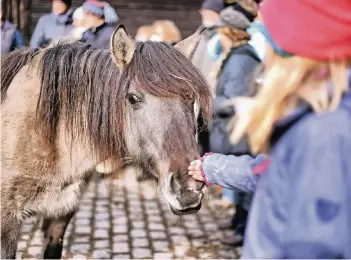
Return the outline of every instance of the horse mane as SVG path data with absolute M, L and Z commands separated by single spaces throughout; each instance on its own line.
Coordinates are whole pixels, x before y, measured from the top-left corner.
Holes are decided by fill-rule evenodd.
M 5 100 L 7 91 L 13 79 L 22 67 L 24 67 L 33 55 L 34 55 L 35 51 L 28 48 L 23 48 L 25 49 L 19 49 L 12 52 L 8 55 L 1 59 L 1 103 Z
M 135 82 L 137 87 L 153 95 L 165 98 L 179 98 L 185 102 L 198 100 L 204 118 L 210 118 L 212 101 L 209 87 L 197 69 L 179 51 L 164 43 L 152 42 L 136 43 L 136 50 L 130 64 L 121 73 L 113 60 L 111 53 L 107 50 L 97 50 L 84 43 L 59 41 L 59 42 L 34 53 L 26 49 L 10 54 L 1 68 L 3 73 L 1 81 L 2 98 L 11 82 L 21 67 L 27 64 L 36 69 L 41 82 L 40 96 L 37 105 L 37 128 L 47 139 L 51 144 L 55 145 L 57 138 L 59 121 L 65 122 L 66 130 L 73 140 L 85 136 L 80 140 L 88 140 L 90 146 L 94 155 L 103 160 L 113 155 L 119 158 L 123 157 L 125 152 L 124 133 L 126 110 L 125 102 L 130 83 Z

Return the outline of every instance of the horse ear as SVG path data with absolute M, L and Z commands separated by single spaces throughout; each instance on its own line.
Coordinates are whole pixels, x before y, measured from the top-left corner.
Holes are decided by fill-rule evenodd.
M 193 56 L 198 45 L 201 39 L 202 35 L 206 28 L 202 26 L 200 26 L 195 33 L 190 36 L 187 38 L 177 43 L 174 47 L 180 51 L 190 60 L 192 60 Z
M 134 54 L 136 48 L 135 46 L 135 42 L 132 37 L 128 34 L 124 26 L 123 25 L 119 25 L 113 33 L 111 37 L 111 51 L 115 61 L 121 70 L 123 70 L 130 62 L 131 61 Z

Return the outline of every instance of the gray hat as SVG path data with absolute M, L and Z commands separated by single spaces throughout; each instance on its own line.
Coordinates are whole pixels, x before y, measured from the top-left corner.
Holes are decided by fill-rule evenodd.
M 219 26 L 227 26 L 243 30 L 247 29 L 250 25 L 250 20 L 241 12 L 236 10 L 230 6 L 220 12 L 220 19 Z
M 205 0 L 202 5 L 201 9 L 206 9 L 211 10 L 218 13 L 224 8 L 224 5 L 223 0 Z
M 83 7 L 84 11 L 95 15 L 99 17 L 104 17 L 104 2 L 96 0 L 87 0 L 83 5 Z

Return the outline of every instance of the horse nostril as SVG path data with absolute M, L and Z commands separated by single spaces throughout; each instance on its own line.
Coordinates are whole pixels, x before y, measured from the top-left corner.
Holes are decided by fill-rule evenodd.
M 198 206 L 202 198 L 201 191 L 202 182 L 200 187 L 197 181 L 191 178 L 189 179 L 187 172 L 178 171 L 169 177 L 169 190 L 179 203 L 179 204 L 183 209 L 194 208 Z

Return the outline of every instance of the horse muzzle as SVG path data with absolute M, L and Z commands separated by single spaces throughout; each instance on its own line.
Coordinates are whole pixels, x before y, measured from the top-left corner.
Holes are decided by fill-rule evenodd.
M 172 212 L 177 215 L 181 215 L 194 213 L 200 210 L 201 206 L 201 202 L 205 192 L 206 186 L 204 183 L 196 181 L 188 176 L 186 171 L 186 175 L 178 173 L 179 174 L 170 174 L 167 182 L 164 188 L 163 192 L 166 198 Z

